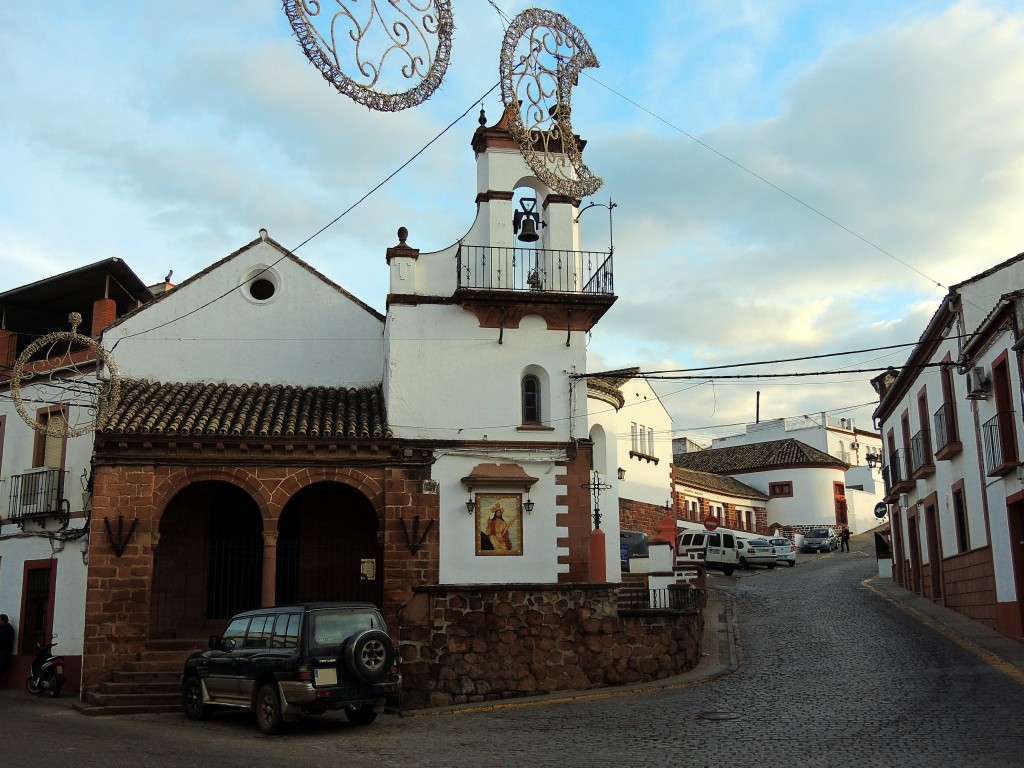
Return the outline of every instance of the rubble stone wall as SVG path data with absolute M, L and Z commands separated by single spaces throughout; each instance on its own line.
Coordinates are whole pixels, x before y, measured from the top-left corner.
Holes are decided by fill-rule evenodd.
M 586 690 L 658 680 L 693 669 L 699 661 L 703 619 L 701 610 L 618 609 L 615 584 L 557 584 L 553 585 L 482 585 L 421 587 L 399 614 L 403 685 L 403 706 L 412 709 L 497 700 L 562 691 Z

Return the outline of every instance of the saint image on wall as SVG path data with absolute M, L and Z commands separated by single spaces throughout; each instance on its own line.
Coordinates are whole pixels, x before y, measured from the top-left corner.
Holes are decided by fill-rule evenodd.
M 481 494 L 476 497 L 477 542 L 476 555 L 485 555 L 504 556 L 508 555 L 519 556 L 523 555 L 522 542 L 522 496 L 518 494 Z

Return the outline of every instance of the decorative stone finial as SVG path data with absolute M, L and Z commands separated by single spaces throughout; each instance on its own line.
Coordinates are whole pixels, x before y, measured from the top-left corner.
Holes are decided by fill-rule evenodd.
M 403 226 L 398 229 L 397 233 L 399 240 L 399 246 L 403 247 L 407 246 L 408 231 L 406 227 Z
M 482 105 L 481 106 L 480 113 L 478 118 L 478 122 L 480 126 L 486 126 L 487 121 L 484 109 Z

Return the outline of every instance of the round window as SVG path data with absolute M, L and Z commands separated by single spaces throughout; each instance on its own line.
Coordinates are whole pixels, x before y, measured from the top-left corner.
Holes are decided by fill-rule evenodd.
M 257 300 L 262 301 L 268 300 L 275 294 L 276 288 L 274 284 L 271 280 L 262 277 L 254 280 L 249 284 L 249 292 L 252 297 Z

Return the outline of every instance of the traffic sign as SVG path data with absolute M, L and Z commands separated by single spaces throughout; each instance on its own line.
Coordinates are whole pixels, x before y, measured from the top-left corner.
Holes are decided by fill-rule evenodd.
M 875 505 L 874 510 L 874 514 L 877 519 L 881 519 L 885 517 L 888 513 L 888 505 L 884 502 L 880 502 Z
M 704 519 L 703 523 L 705 528 L 710 531 L 714 531 L 719 525 L 719 521 L 717 517 L 713 515 L 709 515 Z

